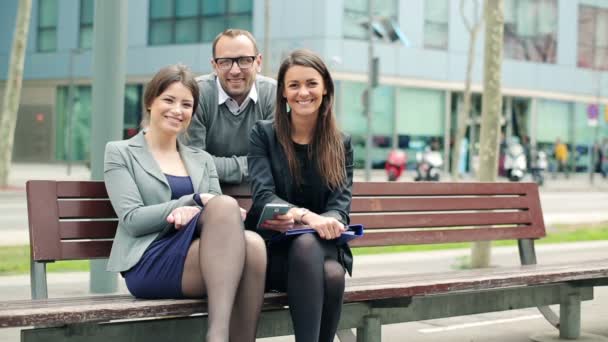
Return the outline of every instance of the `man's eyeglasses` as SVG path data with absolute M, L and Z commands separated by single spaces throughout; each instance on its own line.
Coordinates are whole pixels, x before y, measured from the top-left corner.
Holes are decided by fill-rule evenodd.
M 238 57 L 228 58 L 221 57 L 223 58 L 214 58 L 215 63 L 219 69 L 223 70 L 227 70 L 232 68 L 233 64 L 236 62 L 239 68 L 244 69 L 251 68 L 255 60 L 256 56 L 242 56 Z

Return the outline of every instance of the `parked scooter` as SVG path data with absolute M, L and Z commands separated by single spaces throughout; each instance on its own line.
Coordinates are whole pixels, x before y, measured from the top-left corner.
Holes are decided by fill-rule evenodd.
M 416 155 L 417 164 L 416 169 L 417 174 L 414 181 L 439 181 L 440 177 L 439 171 L 443 164 L 443 158 L 439 150 L 434 150 L 427 146 L 423 152 L 417 152 Z
M 407 156 L 405 152 L 401 150 L 395 149 L 390 151 L 385 164 L 385 169 L 387 173 L 388 179 L 390 181 L 396 181 L 401 175 L 403 171 L 406 167 Z
M 530 171 L 534 182 L 536 182 L 541 187 L 544 183 L 544 171 L 548 168 L 548 163 L 547 152 L 541 150 L 536 153 L 535 163 L 531 167 Z
M 526 157 L 525 152 L 523 147 L 516 138 L 511 138 L 508 143 L 504 162 L 504 166 L 507 176 L 510 181 L 518 181 L 522 180 L 525 174 L 527 169 L 526 162 Z

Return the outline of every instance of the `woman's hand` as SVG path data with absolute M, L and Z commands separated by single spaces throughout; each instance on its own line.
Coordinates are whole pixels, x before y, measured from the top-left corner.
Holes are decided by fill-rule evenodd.
M 295 215 L 294 210 L 297 210 L 297 208 L 291 208 L 286 214 L 280 215 L 276 215 L 273 219 L 264 221 L 261 226 L 262 228 L 272 230 L 278 231 L 282 233 L 293 228 L 295 223 L 295 218 L 294 220 Z
M 193 206 L 185 206 L 176 208 L 168 215 L 166 219 L 168 223 L 174 224 L 175 229 L 178 230 L 187 224 L 194 216 L 200 212 L 200 208 Z
M 214 194 L 206 193 L 201 193 L 200 196 L 201 201 L 203 205 L 207 205 L 208 201 L 215 196 Z
M 345 230 L 345 228 L 343 224 L 335 218 L 322 216 L 311 212 L 307 212 L 303 220 L 305 224 L 313 228 L 322 239 L 331 240 L 339 237 Z
M 239 208 L 240 210 L 241 217 L 243 221 L 245 221 L 247 213 L 247 211 L 245 209 L 241 208 Z

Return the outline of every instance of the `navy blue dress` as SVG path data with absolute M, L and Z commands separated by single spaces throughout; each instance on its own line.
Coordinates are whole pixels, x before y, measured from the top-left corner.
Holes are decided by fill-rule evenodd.
M 184 265 L 187 253 L 191 244 L 199 235 L 196 228 L 196 224 L 200 215 L 200 211 L 187 225 L 179 230 L 173 230 L 162 235 L 147 248 L 139 262 L 127 271 L 122 273 L 125 279 L 128 290 L 134 296 L 138 298 L 184 298 L 181 283 Z M 194 193 L 193 185 L 189 176 L 181 176 L 165 175 L 171 188 L 172 194 L 172 199 L 177 199 L 185 195 Z

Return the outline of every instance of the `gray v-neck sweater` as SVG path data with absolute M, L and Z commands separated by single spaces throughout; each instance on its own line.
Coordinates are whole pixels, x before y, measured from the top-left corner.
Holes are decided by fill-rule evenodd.
M 250 101 L 246 108 L 238 115 L 232 114 L 225 104 L 218 105 L 218 86 L 215 73 L 198 77 L 197 81 L 200 89 L 199 104 L 188 129 L 185 141 L 188 145 L 203 149 L 212 155 L 216 166 L 220 182 L 237 184 L 247 180 L 248 175 L 247 166 L 247 155 L 249 147 L 249 133 L 254 124 L 260 120 L 273 119 L 275 110 L 276 94 L 276 80 L 259 75 L 257 75 L 255 82 L 258 98 L 258 102 Z

